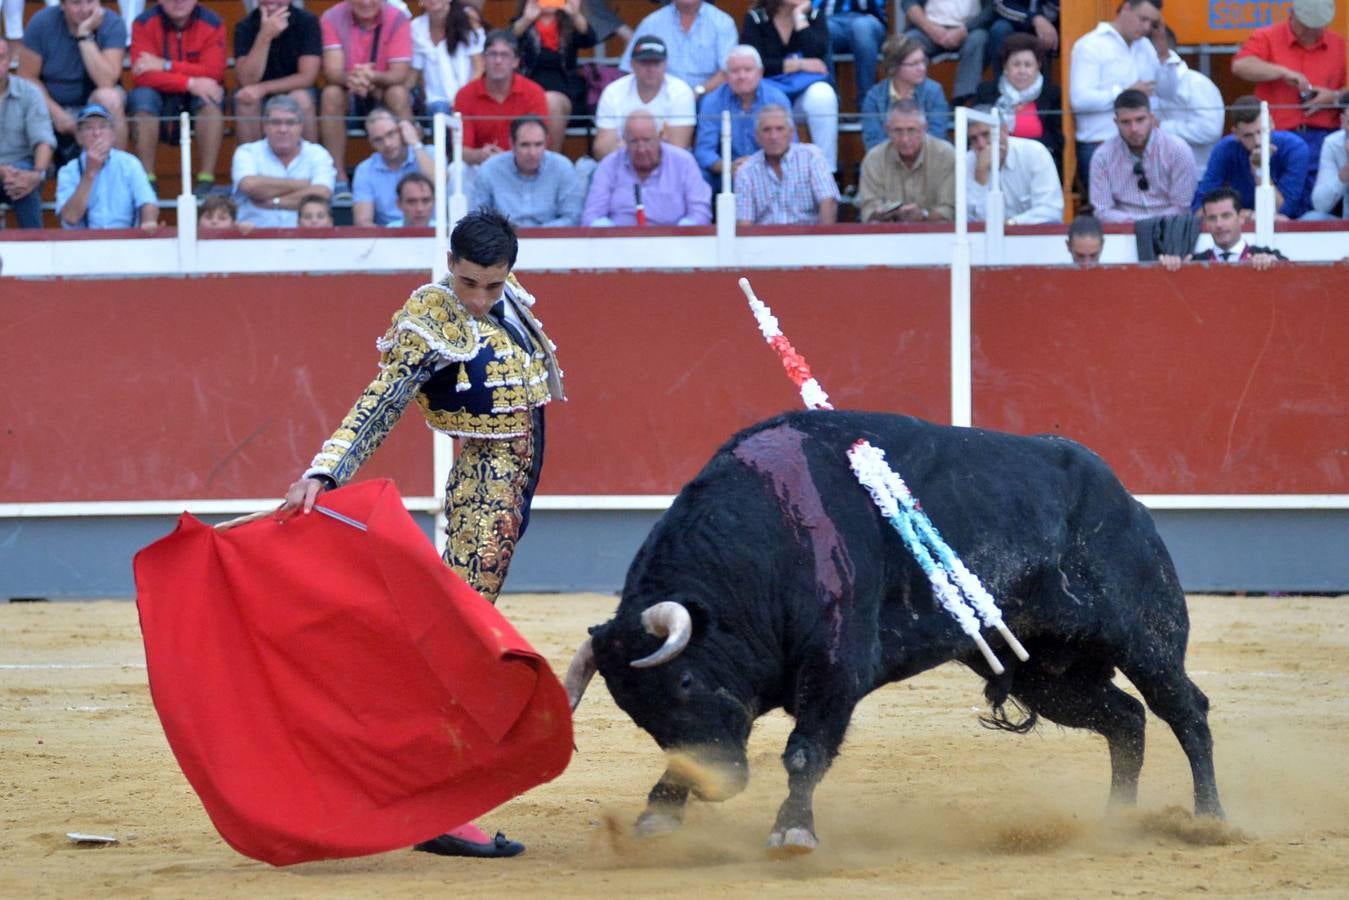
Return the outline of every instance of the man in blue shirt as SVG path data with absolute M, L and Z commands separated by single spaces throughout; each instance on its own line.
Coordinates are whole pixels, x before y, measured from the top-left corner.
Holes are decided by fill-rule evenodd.
M 674 0 L 645 17 L 635 30 L 636 37 L 629 44 L 619 65 L 626 72 L 632 72 L 630 60 L 635 43 L 644 35 L 660 37 L 668 50 L 667 73 L 684 81 L 700 100 L 707 93 L 721 85 L 724 80 L 721 64 L 730 50 L 739 40 L 735 22 L 727 13 L 701 0 Z
M 518 227 L 573 227 L 579 225 L 584 198 L 574 166 L 564 155 L 547 150 L 547 134 L 544 120 L 536 116 L 522 116 L 511 122 L 511 152 L 496 155 L 482 164 L 473 183 L 471 208 L 494 210 L 506 216 Z
M 760 149 L 755 136 L 755 115 L 764 105 L 777 105 L 791 108 L 791 103 L 782 89 L 771 83 L 763 81 L 764 69 L 759 51 L 751 45 L 739 44 L 727 54 L 723 69 L 727 82 L 707 93 L 700 107 L 693 154 L 715 192 L 720 189 L 722 165 L 720 140 L 722 112 L 731 112 L 731 129 L 732 177 L 746 159 Z M 792 126 L 792 140 L 797 139 Z
M 1260 169 L 1260 101 L 1251 94 L 1236 99 L 1232 105 L 1233 131 L 1215 145 L 1196 190 L 1192 208 L 1199 211 L 1204 196 L 1218 187 L 1230 187 L 1239 194 L 1243 208 L 1253 209 L 1255 205 L 1255 188 Z M 1298 218 L 1307 208 L 1308 178 L 1310 155 L 1306 143 L 1296 133 L 1275 130 L 1270 135 L 1270 175 L 1277 192 L 1277 219 L 1285 220 Z
M 82 109 L 77 118 L 76 140 L 84 152 L 59 170 L 55 205 L 64 228 L 114 229 L 138 226 L 149 233 L 158 228 L 157 200 L 142 166 L 135 155 L 113 148 L 114 130 L 111 113 L 101 105 L 91 104 Z
M 376 152 L 357 165 L 352 182 L 352 206 L 353 224 L 357 226 L 386 225 L 401 215 L 397 203 L 397 185 L 406 174 L 418 172 L 429 179 L 433 177 L 434 165 L 410 122 L 398 120 L 391 111 L 383 107 L 377 107 L 366 116 L 366 135 Z

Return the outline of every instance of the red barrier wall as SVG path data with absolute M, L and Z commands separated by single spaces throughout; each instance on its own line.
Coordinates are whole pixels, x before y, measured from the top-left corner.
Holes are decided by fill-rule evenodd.
M 277 495 L 310 458 L 375 370 L 374 341 L 407 291 L 425 279 L 409 276 L 236 276 L 181 279 L 0 281 L 0 385 L 0 502 L 257 497 Z M 1019 432 L 1060 431 L 1096 448 L 1138 493 L 1345 493 L 1349 432 L 1346 415 L 1349 267 L 1302 265 L 1270 273 L 1193 267 L 1175 276 L 1144 268 L 979 270 L 973 280 L 975 424 Z M 673 493 L 735 429 L 800 403 L 759 335 L 730 272 L 540 273 L 524 280 L 541 299 L 538 311 L 560 348 L 571 402 L 551 408 L 543 494 Z M 838 406 L 900 411 L 943 422 L 949 418 L 948 274 L 934 269 L 756 271 L 753 280 Z M 408 495 L 431 493 L 429 434 L 414 411 L 362 474 L 393 476 Z

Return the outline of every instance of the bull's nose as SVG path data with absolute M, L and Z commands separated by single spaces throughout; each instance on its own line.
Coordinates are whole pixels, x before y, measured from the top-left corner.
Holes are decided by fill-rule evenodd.
M 747 760 L 742 754 L 728 754 L 723 748 L 684 748 L 672 751 L 668 755 L 667 772 L 681 783 L 686 784 L 697 799 L 714 802 L 729 799 L 745 789 L 749 776 Z

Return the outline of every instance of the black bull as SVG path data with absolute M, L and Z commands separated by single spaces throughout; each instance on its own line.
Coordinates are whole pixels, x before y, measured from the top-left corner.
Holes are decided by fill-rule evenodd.
M 574 705 L 598 669 L 618 705 L 671 754 L 672 764 L 652 790 L 638 830 L 651 833 L 678 825 L 689 791 L 712 800 L 740 791 L 748 777 L 746 745 L 755 717 L 780 706 L 796 719 L 783 755 L 790 787 L 769 840 L 770 846 L 806 851 L 816 845 L 811 796 L 844 738 L 854 707 L 868 692 L 949 661 L 957 660 L 986 678 L 992 726 L 1025 732 L 1040 716 L 1062 725 L 1092 729 L 1107 739 L 1112 767 L 1111 803 L 1133 803 L 1144 751 L 1144 706 L 1111 682 L 1117 667 L 1175 733 L 1191 764 L 1197 814 L 1222 815 L 1214 774 L 1206 698 L 1184 672 L 1189 616 L 1172 562 L 1145 508 L 1130 496 L 1101 458 L 1073 441 L 940 426 L 897 415 L 831 411 L 788 414 L 759 424 L 734 436 L 682 490 L 632 562 L 615 617 L 592 629 L 567 674 Z M 850 470 L 845 452 L 860 437 L 882 449 L 949 543 L 998 600 L 1007 623 L 1029 652 L 1029 662 L 1018 662 L 995 632 L 986 635 L 1007 669 L 997 676 L 935 597 L 925 574 Z M 1003 709 L 1009 698 L 1024 716 L 1015 722 Z M 712 766 L 682 765 L 686 753 Z

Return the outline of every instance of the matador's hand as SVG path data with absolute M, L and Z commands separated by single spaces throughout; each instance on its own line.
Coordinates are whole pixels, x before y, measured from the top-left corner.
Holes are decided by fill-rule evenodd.
M 288 488 L 284 502 L 278 510 L 278 515 L 289 516 L 302 511 L 305 515 L 311 512 L 320 493 L 326 490 L 327 486 L 322 480 L 311 478 L 303 478 L 296 481 Z

